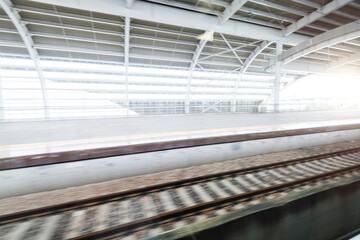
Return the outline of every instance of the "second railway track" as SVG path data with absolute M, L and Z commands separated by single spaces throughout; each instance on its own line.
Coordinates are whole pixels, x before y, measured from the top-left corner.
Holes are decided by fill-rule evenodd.
M 4 215 L 0 217 L 0 239 L 10 239 L 14 238 L 23 239 L 108 239 L 128 237 L 133 239 L 150 237 L 165 231 L 189 224 L 193 216 L 205 218 L 223 213 L 240 203 L 271 194 L 280 193 L 288 189 L 334 177 L 360 170 L 360 148 L 353 149 L 274 163 L 207 175 L 145 187 L 77 201 Z

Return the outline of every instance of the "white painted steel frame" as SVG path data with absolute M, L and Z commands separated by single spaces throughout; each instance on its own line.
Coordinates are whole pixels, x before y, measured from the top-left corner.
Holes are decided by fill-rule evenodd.
M 349 3 L 353 1 L 354 0 L 334 0 L 329 3 L 313 12 L 306 16 L 305 16 L 296 22 L 293 23 L 284 29 L 284 36 L 287 36 L 298 30 L 311 23 L 344 6 Z
M 190 113 L 190 98 L 191 88 L 191 84 L 193 73 L 194 72 L 200 56 L 202 51 L 205 46 L 207 42 L 206 40 L 200 40 L 198 45 L 196 49 L 190 66 L 188 79 L 187 84 L 186 92 L 185 105 L 185 113 Z
M 0 0 L 0 5 L 9 17 L 11 21 L 14 25 L 22 39 L 31 58 L 32 59 L 39 78 L 43 100 L 44 108 L 45 118 L 49 118 L 49 103 L 47 94 L 46 89 L 46 84 L 43 72 L 41 67 L 38 53 L 35 47 L 34 48 L 34 43 L 31 37 L 27 28 L 17 11 L 13 7 L 13 3 L 9 0 Z
M 307 39 L 309 37 L 297 34 L 293 34 L 287 37 L 283 37 L 280 30 L 232 20 L 228 20 L 223 24 L 221 24 L 216 16 L 205 15 L 201 13 L 179 9 L 163 5 L 142 1 L 135 1 L 131 9 L 127 8 L 126 3 L 122 1 L 114 0 L 104 0 L 100 1 L 96 0 L 79 0 L 75 1 L 69 0 L 30 0 L 32 1 L 61 6 L 89 11 L 100 12 L 102 13 L 139 19 L 142 20 L 166 24 L 203 30 L 213 30 L 220 33 L 256 39 L 262 39 L 272 41 L 281 41 L 285 44 L 295 45 Z
M 264 41 L 260 43 L 260 45 L 255 48 L 255 49 L 249 56 L 246 60 L 243 67 L 240 71 L 237 79 L 234 86 L 234 92 L 232 98 L 232 112 L 235 112 L 236 110 L 236 97 L 238 93 L 239 85 L 239 84 L 247 70 L 251 64 L 260 53 L 270 45 L 273 43 L 270 41 Z
M 358 52 L 342 58 L 337 61 L 331 62 L 332 63 L 328 64 L 327 69 L 329 70 L 340 67 L 344 65 L 353 63 L 360 60 L 360 52 Z
M 279 60 L 284 64 L 286 64 L 308 54 L 319 50 L 323 48 L 331 46 L 338 43 L 343 42 L 354 39 L 360 37 L 360 20 L 358 20 L 342 26 L 321 34 L 314 37 L 308 40 L 307 40 L 300 44 L 291 48 L 279 56 Z
M 246 4 L 247 0 L 234 0 L 229 4 L 231 5 L 227 6 L 220 17 L 221 23 L 223 24 L 231 18 L 242 6 Z
M 126 93 L 125 100 L 125 106 L 127 114 L 128 116 L 129 114 L 129 106 L 130 108 L 129 99 L 129 91 L 128 87 L 129 71 L 128 72 L 129 64 L 129 51 L 130 45 L 129 47 L 130 37 L 130 23 L 131 19 L 129 17 L 125 17 L 125 24 L 124 51 L 124 56 L 125 76 L 125 89 Z M 128 5 L 128 7 L 131 7 L 132 3 L 132 1 L 127 1 Z
M 281 62 L 277 60 L 276 63 L 275 68 L 275 72 L 274 91 L 274 112 L 279 112 L 280 96 L 280 91 L 281 73 Z M 279 57 L 283 50 L 283 45 L 281 42 L 277 42 L 276 45 L 276 53 L 277 59 Z
M 221 36 L 227 45 L 239 61 L 241 65 L 244 65 L 243 61 L 242 61 L 235 51 L 234 49 L 227 40 L 221 32 L 220 34 Z

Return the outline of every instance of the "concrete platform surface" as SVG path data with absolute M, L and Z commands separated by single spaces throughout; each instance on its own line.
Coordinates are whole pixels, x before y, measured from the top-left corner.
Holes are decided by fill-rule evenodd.
M 156 116 L 150 117 L 74 120 L 31 121 L 27 122 L 10 122 L 0 123 L 0 158 L 54 152 L 115 146 L 129 145 L 143 143 L 213 136 L 269 131 L 315 127 L 356 123 L 360 123 L 360 111 L 323 111 L 321 112 L 264 113 L 243 114 L 186 115 L 170 116 Z

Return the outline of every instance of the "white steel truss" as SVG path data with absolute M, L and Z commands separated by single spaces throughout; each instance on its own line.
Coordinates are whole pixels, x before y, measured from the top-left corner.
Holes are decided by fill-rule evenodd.
M 321 7 L 321 5 L 315 2 L 313 2 L 309 0 L 291 0 L 294 2 L 300 3 L 300 4 L 311 7 L 316 8 L 316 9 Z
M 280 86 L 279 93 L 285 91 L 287 89 L 297 81 L 305 77 L 309 75 L 307 73 L 306 75 L 300 76 L 289 81 L 282 86 Z M 261 111 L 261 107 L 266 107 L 267 104 L 272 100 L 274 100 L 275 96 L 275 92 L 273 92 L 263 100 L 260 102 L 259 107 L 259 111 Z
M 354 39 L 360 37 L 360 20 L 358 20 L 334 29 L 316 36 L 298 45 L 293 47 L 280 55 L 278 60 L 285 64 L 286 64 L 308 54 L 319 50 L 323 48 L 332 46 L 332 45 Z
M 284 36 L 287 36 L 294 32 L 311 23 L 340 8 L 353 1 L 351 0 L 334 0 L 329 3 L 315 11 L 306 16 L 305 16 L 296 22 L 293 23 L 284 29 Z
M 191 82 L 193 75 L 193 73 L 195 69 L 202 51 L 205 46 L 207 42 L 206 40 L 200 40 L 200 41 L 196 49 L 190 66 L 188 79 L 187 84 L 186 94 L 185 105 L 185 113 L 189 113 L 190 111 L 190 98 L 191 86 Z
M 340 67 L 344 65 L 353 63 L 360 60 L 360 53 L 355 53 L 348 56 L 342 58 L 337 61 L 333 62 L 332 61 L 329 65 L 328 63 L 327 69 L 330 70 L 335 68 Z
M 232 47 L 228 41 L 221 32 L 220 34 L 221 36 L 227 45 L 239 61 L 241 64 L 241 65 L 245 65 L 244 64 L 243 62 L 237 54 L 233 47 Z
M 177 26 L 206 30 L 211 30 L 225 34 L 256 39 L 262 39 L 272 41 L 281 41 L 285 44 L 295 45 L 309 38 L 299 34 L 293 34 L 287 37 L 283 37 L 280 30 L 244 22 L 236 21 L 230 19 L 223 24 L 219 23 L 219 20 L 217 16 L 205 15 L 201 13 L 175 8 L 168 6 L 142 1 L 138 1 L 134 3 L 131 9 L 127 8 L 126 3 L 122 1 L 102 0 L 103 1 L 93 0 L 79 0 L 75 1 L 61 0 L 31 0 L 34 1 L 54 5 L 103 13 L 113 15 L 120 15 L 147 21 L 155 22 Z
M 232 112 L 235 112 L 236 110 L 236 97 L 238 93 L 239 85 L 240 81 L 242 80 L 243 76 L 249 67 L 250 65 L 260 53 L 270 45 L 273 43 L 269 41 L 264 41 L 260 43 L 260 45 L 255 48 L 255 49 L 249 56 L 246 60 L 243 66 L 238 75 L 238 77 L 235 83 L 234 88 L 232 99 Z
M 227 6 L 220 17 L 220 19 L 222 24 L 224 23 L 232 17 L 242 6 L 246 4 L 247 0 L 233 0 L 229 6 Z
M 34 43 L 25 24 L 23 23 L 21 18 L 17 11 L 15 10 L 11 1 L 9 0 L 0 0 L 0 5 L 4 10 L 9 17 L 11 21 L 14 25 L 22 39 L 30 56 L 34 63 L 40 82 L 43 99 L 45 114 L 45 118 L 49 117 L 49 109 L 48 98 L 46 90 L 46 84 L 43 72 L 41 67 L 38 53 L 34 46 Z

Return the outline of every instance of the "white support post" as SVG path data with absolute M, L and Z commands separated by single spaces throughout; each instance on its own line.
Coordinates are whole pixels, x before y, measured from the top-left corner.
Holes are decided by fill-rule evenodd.
M 186 114 L 190 113 L 190 101 L 191 83 L 192 77 L 200 55 L 207 42 L 206 40 L 200 40 L 200 41 L 195 51 L 190 67 L 188 79 L 187 84 L 186 94 L 185 103 L 185 112 Z
M 239 87 L 239 83 L 240 83 L 243 77 L 244 73 L 243 69 L 245 68 L 242 68 L 239 72 L 239 73 L 236 80 L 234 88 L 233 93 L 231 104 L 231 112 L 236 112 L 236 98 L 238 91 Z
M 125 93 L 126 91 L 125 102 L 126 111 L 127 117 L 129 114 L 129 109 L 130 105 L 129 104 L 128 83 L 129 73 L 128 75 L 129 56 L 129 50 L 130 32 L 130 21 L 131 21 L 129 17 L 125 17 L 125 29 L 124 48 L 124 56 L 125 74 Z
M 46 88 L 46 84 L 43 72 L 41 67 L 39 58 L 38 53 L 34 46 L 34 43 L 25 24 L 23 23 L 19 14 L 14 8 L 13 3 L 9 0 L 0 0 L 0 5 L 9 17 L 11 21 L 14 25 L 19 33 L 28 51 L 30 56 L 34 63 L 34 65 L 38 75 L 41 87 L 41 91 L 42 93 L 44 106 L 45 118 L 49 118 L 49 109 L 48 98 Z
M 132 8 L 132 6 L 135 0 L 126 0 L 126 4 L 127 8 Z
M 260 43 L 260 45 L 256 47 L 254 51 L 249 55 L 244 64 L 244 66 L 240 71 L 237 78 L 235 83 L 234 88 L 232 99 L 231 108 L 231 112 L 235 112 L 236 110 L 236 97 L 238 92 L 239 84 L 243 77 L 243 76 L 247 70 L 250 65 L 259 54 L 271 44 L 273 43 L 268 41 L 264 41 Z
M 1 66 L 0 68 L 0 122 L 4 120 L 5 120 L 5 116 L 4 103 L 2 91 L 2 83 L 1 70 Z
M 276 45 L 276 57 L 275 72 L 274 91 L 274 112 L 279 112 L 280 95 L 280 91 L 281 73 L 281 61 L 279 61 L 278 56 L 282 53 L 283 47 L 283 43 L 279 42 L 277 42 Z

